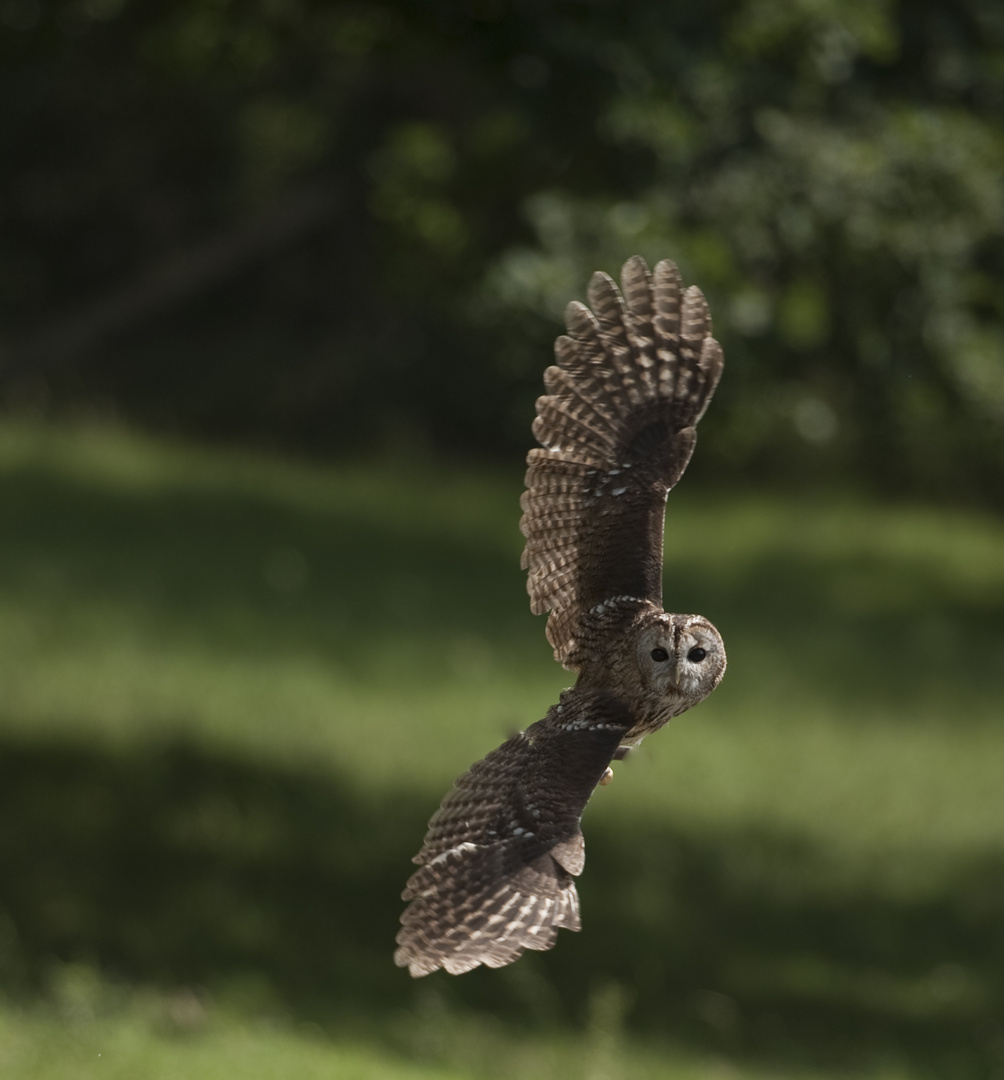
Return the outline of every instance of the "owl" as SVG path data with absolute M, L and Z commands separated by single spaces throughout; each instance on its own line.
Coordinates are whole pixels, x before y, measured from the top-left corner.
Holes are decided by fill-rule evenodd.
M 594 274 L 588 289 L 589 307 L 573 301 L 564 313 L 568 333 L 556 339 L 556 365 L 547 368 L 532 430 L 541 447 L 529 451 L 521 526 L 526 542 L 522 558 L 533 613 L 549 613 L 545 631 L 556 660 L 578 677 L 541 719 L 494 750 L 460 777 L 433 816 L 402 897 L 409 902 L 401 918 L 394 961 L 417 978 L 440 968 L 457 975 L 483 964 L 493 969 L 511 963 L 525 951 L 552 948 L 559 929 L 581 929 L 575 879 L 585 867 L 581 815 L 594 789 L 611 778 L 611 765 L 645 737 L 708 696 L 721 680 L 727 663 L 723 641 L 715 627 L 701 615 L 667 613 L 662 606 L 663 529 L 667 494 L 682 476 L 694 450 L 697 428 L 724 366 L 704 296 L 696 286 L 684 289 L 677 267 L 667 259 L 651 270 L 636 256 L 622 267 L 621 291 L 605 273 Z

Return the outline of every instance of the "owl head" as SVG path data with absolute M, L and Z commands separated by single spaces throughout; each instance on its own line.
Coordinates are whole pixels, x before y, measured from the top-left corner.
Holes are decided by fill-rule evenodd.
M 638 638 L 636 657 L 645 689 L 659 697 L 677 701 L 687 709 L 703 700 L 721 681 L 727 665 L 723 640 L 715 627 L 703 616 L 661 613 L 645 620 Z

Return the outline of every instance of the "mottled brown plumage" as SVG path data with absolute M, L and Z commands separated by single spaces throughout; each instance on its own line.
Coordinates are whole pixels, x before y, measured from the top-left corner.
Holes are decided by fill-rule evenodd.
M 675 264 L 663 260 L 651 272 L 637 256 L 622 268 L 622 293 L 608 276 L 597 272 L 588 289 L 589 308 L 573 302 L 566 311 L 567 335 L 556 340 L 556 365 L 547 369 L 532 431 L 542 446 L 529 452 L 521 528 L 527 540 L 523 560 L 533 612 L 548 613 L 547 634 L 557 660 L 579 677 L 542 719 L 489 754 L 459 779 L 433 818 L 402 898 L 411 902 L 402 916 L 395 961 L 418 977 L 442 967 L 452 973 L 512 963 L 525 949 L 549 949 L 559 929 L 580 927 L 575 878 L 585 865 L 580 816 L 595 786 L 604 780 L 611 761 L 711 692 L 725 673 L 725 650 L 717 630 L 702 616 L 667 614 L 661 607 L 664 515 L 667 493 L 682 476 L 695 446 L 697 425 L 717 384 L 723 362 L 704 297 L 696 287 L 684 290 Z

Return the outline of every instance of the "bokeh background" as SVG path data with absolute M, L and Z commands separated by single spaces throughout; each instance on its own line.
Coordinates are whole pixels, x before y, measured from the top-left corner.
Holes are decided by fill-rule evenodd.
M 515 1077 L 1004 1077 L 1004 8 L 995 0 L 730 0 L 709 3 L 323 2 L 319 0 L 0 0 L 0 1073 L 20 1078 Z M 730 673 L 711 700 L 648 742 L 586 810 L 585 931 L 501 971 L 412 981 L 390 963 L 401 889 L 429 816 L 454 776 L 510 733 L 540 717 L 566 682 L 526 604 L 517 506 L 534 402 L 565 303 L 633 253 L 671 258 L 708 294 L 727 370 L 667 519 L 666 604 L 711 616 L 729 643 Z

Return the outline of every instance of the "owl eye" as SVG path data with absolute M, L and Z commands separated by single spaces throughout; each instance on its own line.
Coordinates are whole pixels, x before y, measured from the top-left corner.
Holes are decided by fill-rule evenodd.
M 654 661 L 661 662 L 668 660 L 669 656 L 668 652 L 662 648 L 654 648 L 651 653 L 651 657 Z
M 698 663 L 702 661 L 706 656 L 706 650 L 700 647 L 694 647 L 688 652 L 687 657 L 691 662 Z

